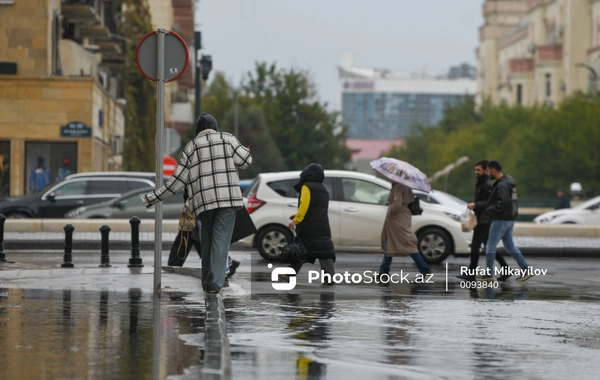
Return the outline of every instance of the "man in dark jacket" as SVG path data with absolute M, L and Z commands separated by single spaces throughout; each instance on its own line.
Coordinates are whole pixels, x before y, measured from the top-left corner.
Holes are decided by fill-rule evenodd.
M 291 266 L 298 273 L 304 262 L 314 263 L 318 257 L 322 271 L 333 276 L 334 270 L 335 253 L 333 244 L 328 216 L 329 193 L 322 183 L 324 179 L 324 171 L 321 165 L 312 163 L 301 172 L 299 181 L 293 187 L 299 194 L 298 212 L 290 217 L 289 228 L 295 228 L 297 236 L 296 248 L 301 252 L 302 260 L 293 262 Z
M 489 272 L 489 276 L 484 276 L 484 279 L 490 279 L 494 272 L 494 261 L 496 257 L 497 247 L 498 242 L 502 240 L 504 247 L 515 259 L 521 269 L 525 270 L 529 268 L 521 252 L 515 245 L 513 241 L 513 237 L 514 221 L 518 214 L 518 205 L 517 200 L 516 181 L 509 175 L 502 174 L 502 167 L 498 161 L 490 161 L 488 165 L 490 177 L 496 180 L 492 188 L 490 196 L 485 209 L 483 217 L 488 218 L 491 222 L 488 240 L 486 246 L 486 262 Z M 525 274 L 516 280 L 520 282 L 525 281 L 534 275 L 532 274 Z
M 562 209 L 571 208 L 570 201 L 568 197 L 563 189 L 558 189 L 557 192 L 557 196 L 559 199 L 556 209 Z
M 473 231 L 473 235 L 471 245 L 470 256 L 469 273 L 474 273 L 478 266 L 481 246 L 485 248 L 488 238 L 490 225 L 490 221 L 483 217 L 483 211 L 485 210 L 486 204 L 490 196 L 493 183 L 487 174 L 488 160 L 481 160 L 475 164 L 475 174 L 477 179 L 474 199 L 474 203 L 469 203 L 468 208 L 474 211 L 477 220 L 477 224 Z M 471 281 L 477 279 L 474 274 L 458 275 L 458 278 Z M 507 263 L 502 255 L 497 255 L 496 259 L 502 267 L 508 267 Z M 509 276 L 504 274 L 497 279 L 504 282 Z

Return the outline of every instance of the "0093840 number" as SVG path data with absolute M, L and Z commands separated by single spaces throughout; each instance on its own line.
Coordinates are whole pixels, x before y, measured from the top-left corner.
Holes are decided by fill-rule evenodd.
M 460 288 L 465 289 L 478 289 L 493 288 L 495 289 L 499 287 L 499 285 L 498 281 L 490 281 L 492 282 L 484 281 L 461 281 L 460 284 Z

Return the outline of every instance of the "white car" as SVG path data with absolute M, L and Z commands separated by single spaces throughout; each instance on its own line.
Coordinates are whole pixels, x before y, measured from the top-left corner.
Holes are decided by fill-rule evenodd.
M 599 196 L 580 204 L 572 208 L 554 210 L 540 215 L 535 218 L 533 222 L 540 224 L 577 224 L 600 225 L 600 196 Z
M 323 184 L 330 194 L 329 215 L 333 243 L 337 251 L 359 251 L 372 252 L 381 251 L 381 232 L 387 209 L 387 199 L 391 186 L 389 182 L 371 175 L 350 171 L 325 170 L 325 179 Z M 264 173 L 257 176 L 244 195 L 245 204 L 258 232 L 241 242 L 255 247 L 264 258 L 270 261 L 277 261 L 283 247 L 291 240 L 291 232 L 288 228 L 289 217 L 296 212 L 298 205 L 298 195 L 292 186 L 298 181 L 300 170 L 290 172 Z M 463 233 L 461 229 L 460 216 L 466 209 L 466 202 L 440 191 L 429 193 L 414 191 L 415 196 L 421 198 L 422 216 L 413 216 L 412 229 L 418 237 L 418 248 L 428 263 L 438 263 L 442 261 L 451 253 L 468 254 L 472 233 Z M 352 197 L 344 190 L 348 184 L 353 184 L 355 191 Z

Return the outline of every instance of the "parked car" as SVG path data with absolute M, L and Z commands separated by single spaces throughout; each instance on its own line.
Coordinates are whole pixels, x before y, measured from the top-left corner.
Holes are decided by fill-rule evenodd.
M 540 224 L 577 224 L 600 225 L 600 196 L 598 196 L 580 204 L 572 208 L 555 210 L 544 213 L 534 218 L 534 222 Z
M 141 199 L 141 196 L 153 190 L 154 186 L 131 191 L 121 196 L 107 201 L 92 205 L 79 207 L 68 212 L 64 215 L 65 218 L 82 219 L 129 219 L 135 216 L 141 219 L 150 219 L 155 217 L 155 207 L 146 208 Z M 183 198 L 181 193 L 170 197 L 164 200 L 162 209 L 163 219 L 179 219 L 182 212 L 183 204 Z
M 243 195 L 249 187 L 250 187 L 254 180 L 252 179 L 245 179 L 239 181 L 240 188 L 242 192 Z
M 155 181 L 155 173 L 135 172 L 89 172 L 69 175 L 62 181 L 48 186 L 41 191 L 35 194 L 17 197 L 9 197 L 0 203 L 0 213 L 9 218 L 62 218 L 66 212 L 78 207 L 99 203 L 117 197 L 131 190 L 153 186 Z
M 337 251 L 381 251 L 380 235 L 387 210 L 387 199 L 391 186 L 389 182 L 371 175 L 349 171 L 338 171 L 326 170 L 324 184 L 330 194 L 329 215 L 333 241 Z M 292 186 L 298 180 L 300 171 L 291 172 L 264 173 L 257 176 L 245 196 L 245 203 L 258 232 L 254 235 L 243 240 L 242 243 L 254 246 L 264 258 L 270 261 L 278 260 L 281 250 L 291 239 L 291 231 L 286 227 L 290 216 L 296 212 L 298 205 L 298 195 Z M 460 224 L 460 216 L 466 209 L 466 202 L 440 191 L 429 193 L 414 191 L 415 196 L 420 197 L 423 214 L 412 218 L 412 228 L 418 238 L 419 251 L 429 263 L 440 263 L 451 253 L 468 254 L 472 233 L 463 233 Z M 354 185 L 355 193 L 351 196 L 344 189 L 349 182 Z
M 107 201 L 92 205 L 79 207 L 68 212 L 64 216 L 65 218 L 84 219 L 115 219 L 124 218 L 129 219 L 134 216 L 136 216 L 141 219 L 155 218 L 155 208 L 153 207 L 147 209 L 141 200 L 141 196 L 154 189 L 154 187 L 148 187 L 131 191 L 121 196 Z M 163 201 L 163 219 L 179 219 L 183 206 L 183 199 L 182 193 L 169 197 Z M 248 188 L 251 183 L 243 184 L 240 180 L 240 186 L 244 192 L 243 185 Z

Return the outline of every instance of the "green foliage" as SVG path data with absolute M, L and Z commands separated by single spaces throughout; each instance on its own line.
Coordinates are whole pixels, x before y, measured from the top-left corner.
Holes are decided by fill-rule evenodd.
M 275 143 L 266 125 L 265 119 L 261 109 L 255 105 L 252 106 L 238 110 L 238 114 L 239 132 L 237 138 L 245 145 L 249 146 L 253 155 L 253 164 L 247 169 L 240 172 L 240 176 L 244 178 L 253 178 L 261 172 L 272 172 L 284 170 L 284 160 L 280 150 Z M 235 114 L 235 110 L 231 109 L 221 120 L 220 129 L 232 133 L 234 132 Z
M 253 155 L 253 165 L 247 170 L 239 174 L 245 177 L 252 177 L 261 172 L 302 169 L 311 162 L 317 162 L 329 169 L 343 168 L 350 158 L 350 152 L 345 146 L 346 128 L 339 123 L 337 113 L 327 111 L 326 104 L 322 104 L 316 100 L 316 92 L 307 72 L 302 71 L 279 69 L 274 65 L 269 66 L 265 63 L 258 63 L 254 71 L 248 73 L 240 88 L 236 88 L 222 73 L 218 71 L 202 95 L 202 111 L 211 113 L 218 120 L 220 129 L 234 134 L 235 112 L 235 103 L 238 107 L 238 139 L 245 145 L 250 145 Z M 193 130 L 188 138 L 193 138 Z
M 539 106 L 530 108 L 485 104 L 475 113 L 472 101 L 466 101 L 448 110 L 444 119 L 435 128 L 418 128 L 413 137 L 407 138 L 405 146 L 395 147 L 386 154 L 412 163 L 430 176 L 462 156 L 468 156 L 470 161 L 451 172 L 448 182 L 448 191 L 459 196 L 471 197 L 474 189 L 473 165 L 480 159 L 496 159 L 502 163 L 504 172 L 513 176 L 518 183 L 520 195 L 531 197 L 554 196 L 557 187 L 566 187 L 573 182 L 581 182 L 585 189 L 600 189 L 600 95 L 578 93 L 567 100 L 556 109 Z M 433 188 L 444 189 L 443 178 L 433 184 Z
M 150 14 L 146 0 L 124 0 L 122 5 L 123 13 L 123 23 L 121 27 L 121 31 L 127 39 L 124 75 L 124 91 L 127 104 L 125 112 L 125 120 L 124 163 L 124 169 L 132 171 L 155 171 L 156 91 L 155 84 L 144 77 L 137 67 L 135 53 L 137 44 L 145 34 L 152 30 Z
M 290 170 L 298 170 L 303 168 L 311 162 L 317 162 L 326 168 L 331 169 L 341 168 L 349 161 L 350 152 L 344 143 L 346 137 L 347 129 L 338 122 L 338 114 L 326 111 L 326 104 L 322 104 L 317 100 L 315 87 L 307 72 L 290 69 L 278 69 L 275 64 L 268 66 L 265 62 L 257 64 L 254 72 L 249 72 L 242 85 L 243 95 L 261 107 L 270 131 L 284 157 L 286 168 Z

